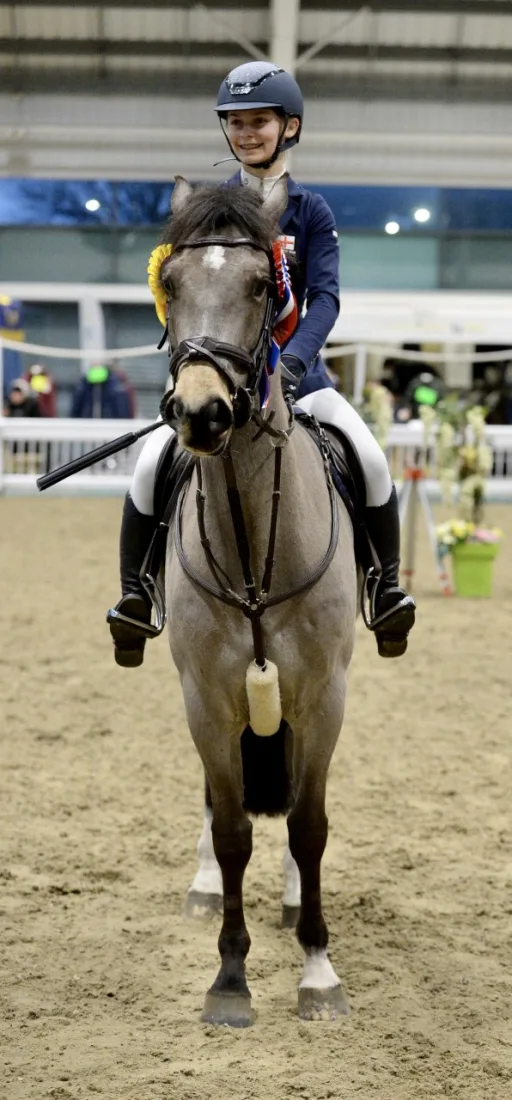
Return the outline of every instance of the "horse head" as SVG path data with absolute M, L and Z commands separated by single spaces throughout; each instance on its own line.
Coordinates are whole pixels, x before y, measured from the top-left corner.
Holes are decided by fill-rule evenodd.
M 163 263 L 159 277 L 167 298 L 167 322 L 171 352 L 171 373 L 175 386 L 162 403 L 163 418 L 176 429 L 181 446 L 199 456 L 221 454 L 228 446 L 233 429 L 245 425 L 258 401 L 258 387 L 267 362 L 276 292 L 271 248 L 279 233 L 278 220 L 288 201 L 286 178 L 280 178 L 264 202 L 258 194 L 241 187 L 210 187 L 194 189 L 179 176 L 172 196 L 172 216 L 164 240 L 172 246 L 171 254 Z

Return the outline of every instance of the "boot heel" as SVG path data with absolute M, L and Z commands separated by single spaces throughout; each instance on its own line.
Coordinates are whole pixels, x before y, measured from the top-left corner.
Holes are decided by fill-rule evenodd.
M 382 628 L 375 631 L 379 655 L 386 658 L 393 658 L 401 656 L 406 652 L 408 643 L 408 635 L 415 622 L 415 605 L 413 599 L 409 598 L 407 604 L 404 600 L 402 607 L 397 608 L 396 612 L 391 615 L 386 628 L 386 623 L 384 622 Z
M 129 668 L 138 667 L 143 663 L 146 638 L 151 631 L 150 618 L 150 612 L 143 597 L 135 593 L 124 595 L 115 609 L 110 609 L 107 615 L 111 635 L 114 642 L 114 654 L 116 663 L 120 666 Z

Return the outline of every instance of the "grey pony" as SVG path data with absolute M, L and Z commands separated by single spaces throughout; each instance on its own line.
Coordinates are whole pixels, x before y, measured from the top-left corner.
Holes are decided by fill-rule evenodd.
M 314 587 L 266 611 L 263 620 L 266 657 L 276 673 L 281 720 L 286 726 L 285 750 L 290 794 L 288 818 L 289 862 L 300 874 L 300 905 L 296 933 L 305 955 L 298 997 L 299 1015 L 304 1019 L 333 1018 L 348 1011 L 340 981 L 327 956 L 328 933 L 321 905 L 320 867 L 328 832 L 325 798 L 328 769 L 342 726 L 347 688 L 347 673 L 353 650 L 358 594 L 358 580 L 351 522 L 343 503 L 338 499 L 339 539 L 330 566 Z M 250 624 L 239 610 L 223 603 L 191 581 L 179 562 L 174 539 L 169 538 L 166 561 L 166 598 L 171 652 L 181 680 L 188 725 L 205 770 L 211 805 L 212 860 L 220 865 L 223 893 L 223 918 L 219 941 L 221 968 L 206 996 L 202 1020 L 247 1027 L 254 1018 L 244 965 L 251 941 L 244 921 L 242 882 L 252 848 L 252 823 L 245 807 L 241 739 L 251 719 L 247 675 L 255 654 Z M 245 592 L 223 475 L 223 458 L 230 449 L 240 493 L 254 574 L 262 578 L 268 546 L 274 471 L 274 447 L 283 443 L 264 433 L 255 441 L 255 424 L 233 429 L 233 395 L 224 377 L 208 359 L 182 362 L 164 416 L 176 428 L 180 445 L 199 458 L 206 504 L 206 526 L 213 553 L 229 574 L 238 593 Z M 214 245 L 177 249 L 163 265 L 160 278 L 170 297 L 169 331 L 172 347 L 200 333 L 249 351 L 256 346 L 265 316 L 270 260 L 264 249 Z M 308 433 L 297 425 L 282 449 L 282 487 L 272 590 L 281 594 L 299 585 L 324 557 L 331 533 L 331 511 L 322 457 Z M 197 479 L 195 473 L 183 506 L 182 543 L 188 563 L 206 581 L 212 582 L 199 536 L 196 508 Z M 277 222 L 287 203 L 286 181 L 279 181 L 258 211 L 262 232 L 270 245 L 279 233 Z M 289 420 L 278 367 L 272 377 L 268 405 L 275 428 L 286 430 Z M 172 200 L 173 220 L 186 218 L 200 192 L 178 177 Z M 223 236 L 241 237 L 235 218 L 222 229 Z M 241 366 L 234 371 L 240 387 L 248 381 Z

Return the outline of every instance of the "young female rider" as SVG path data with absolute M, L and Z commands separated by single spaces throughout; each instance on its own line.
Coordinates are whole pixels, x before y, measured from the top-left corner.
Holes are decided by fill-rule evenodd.
M 404 654 L 415 615 L 414 601 L 399 587 L 399 523 L 397 499 L 384 454 L 367 426 L 350 404 L 332 387 L 319 354 L 336 320 L 339 311 L 338 246 L 334 216 L 323 198 L 288 179 L 289 204 L 280 222 L 285 245 L 296 255 L 290 276 L 302 319 L 281 356 L 284 391 L 321 422 L 339 428 L 348 436 L 359 457 L 364 474 L 367 499 L 364 521 L 382 566 L 382 574 L 371 590 L 371 619 L 380 655 L 392 657 Z M 226 185 L 245 185 L 266 196 L 285 169 L 286 151 L 299 142 L 304 107 L 299 86 L 290 74 L 267 62 L 248 62 L 231 71 L 221 85 L 216 110 L 234 158 L 240 162 L 242 168 Z M 149 602 L 140 584 L 139 572 L 155 528 L 153 505 L 155 473 L 160 454 L 172 431 L 167 425 L 153 433 L 140 454 L 124 507 L 121 535 L 121 573 L 122 599 L 108 616 L 118 665 L 133 667 L 141 664 L 150 616 Z

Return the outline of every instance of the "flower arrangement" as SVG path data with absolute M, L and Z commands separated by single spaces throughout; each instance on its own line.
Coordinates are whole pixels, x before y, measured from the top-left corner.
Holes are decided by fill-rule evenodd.
M 452 552 L 454 547 L 469 542 L 484 544 L 491 544 L 498 543 L 502 537 L 502 531 L 498 528 L 485 528 L 477 527 L 474 523 L 461 519 L 452 519 L 439 525 L 436 529 L 439 553 L 442 557 L 447 554 Z
M 427 438 L 437 426 L 437 466 L 443 501 L 451 505 L 458 487 L 459 516 L 439 525 L 436 530 L 439 552 L 441 556 L 452 552 L 456 547 L 467 543 L 494 544 L 500 541 L 503 533 L 497 528 L 488 528 L 483 525 L 484 500 L 486 479 L 492 469 L 492 453 L 485 439 L 485 409 L 480 406 L 465 407 L 455 395 L 440 401 L 434 409 L 426 407 L 420 411 Z
M 382 449 L 386 449 L 389 431 L 393 418 L 392 399 L 388 389 L 377 382 L 370 381 L 365 384 L 363 392 L 363 406 L 358 410 L 370 428 Z

